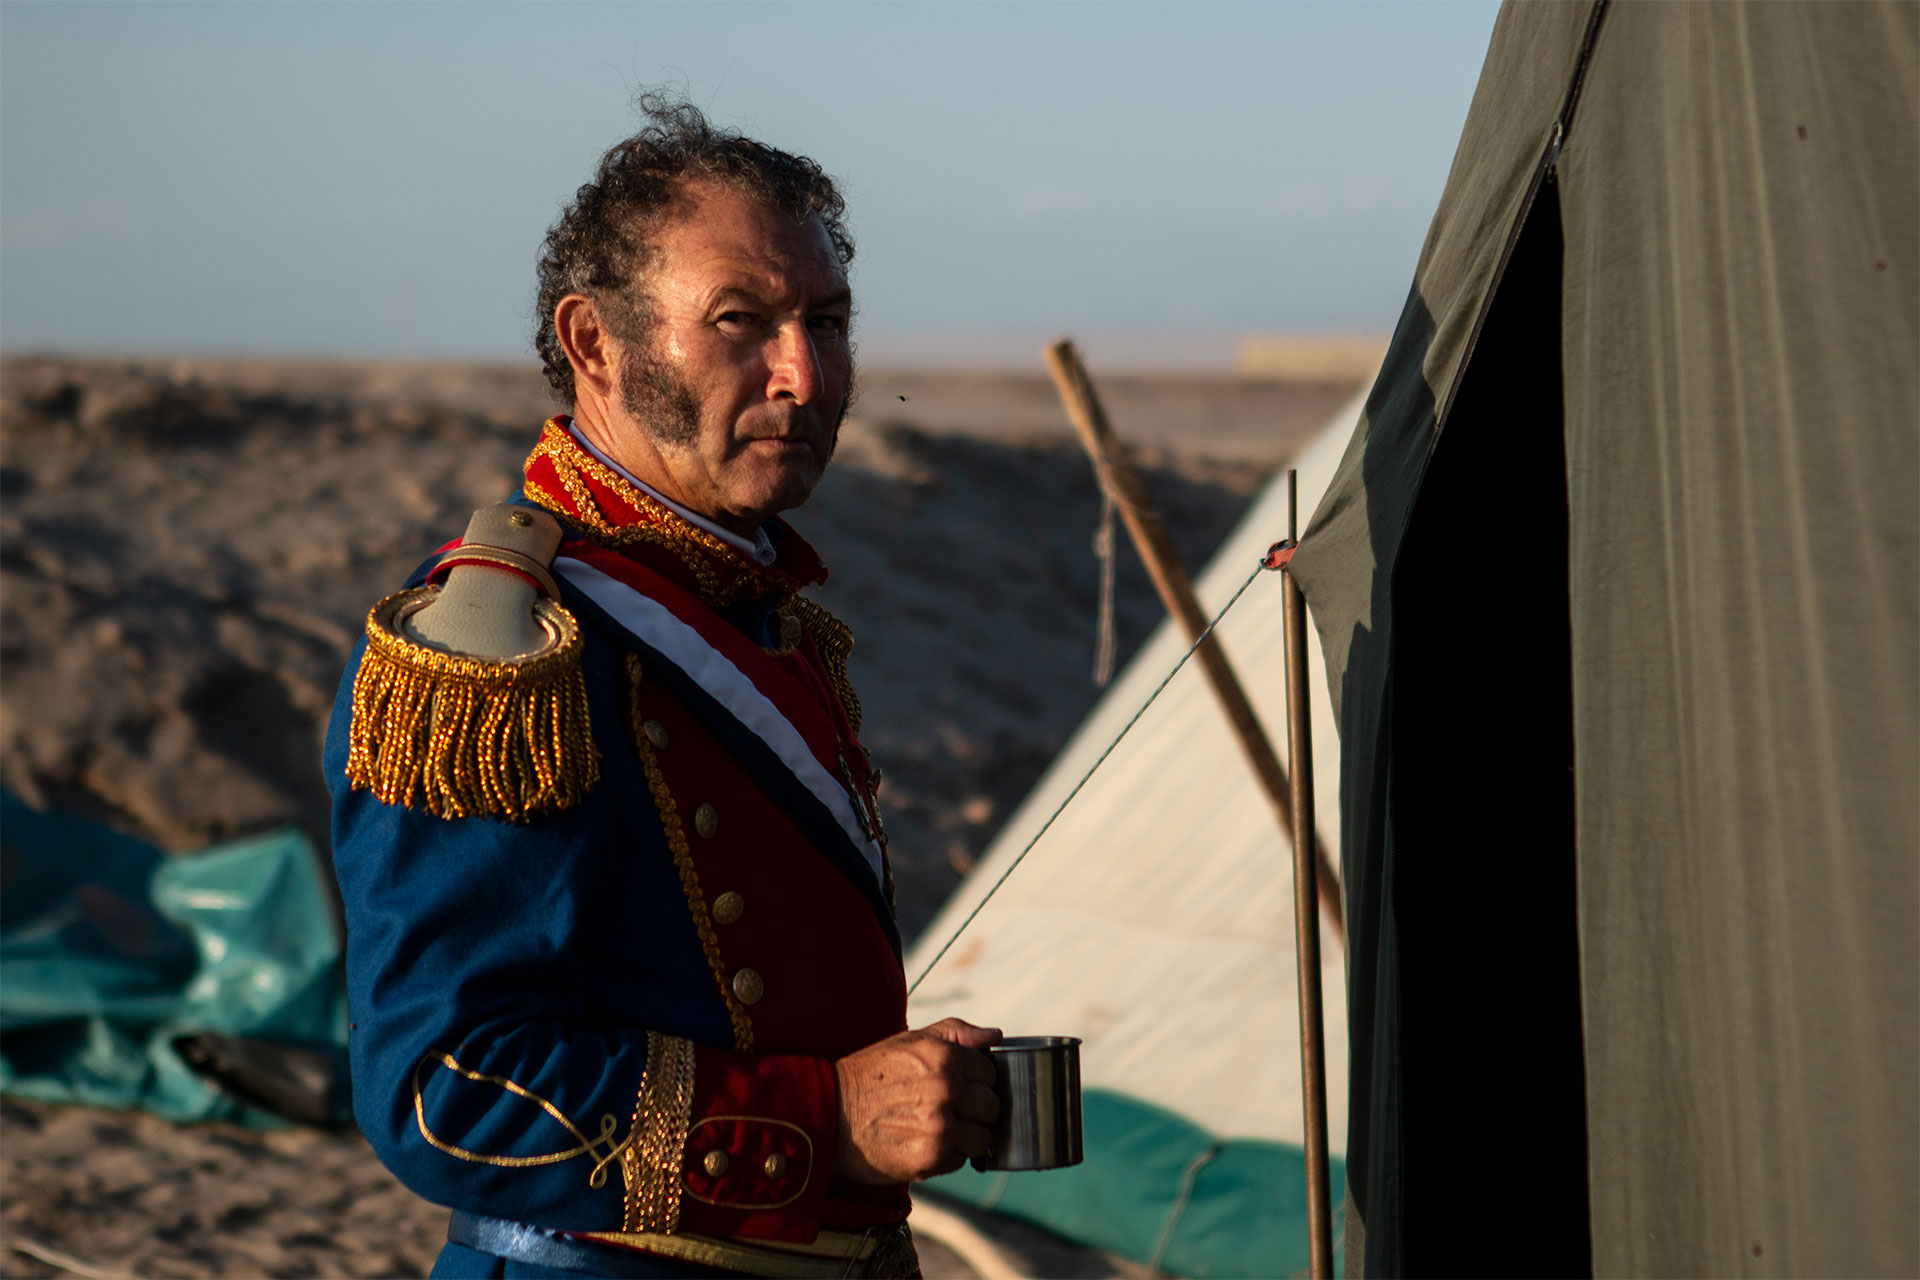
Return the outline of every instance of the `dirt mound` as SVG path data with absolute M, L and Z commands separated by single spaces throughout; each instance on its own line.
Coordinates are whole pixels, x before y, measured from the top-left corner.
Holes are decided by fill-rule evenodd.
M 89 812 L 176 850 L 294 820 L 324 844 L 328 820 L 318 749 L 341 669 L 367 609 L 481 506 L 510 494 L 537 427 L 524 387 L 489 413 L 473 397 L 394 380 L 383 366 L 344 366 L 281 390 L 257 367 L 16 359 L 0 375 L 0 664 L 0 780 L 34 804 Z M 866 738 L 884 771 L 907 930 L 917 930 L 1088 707 L 1097 581 L 1090 541 L 1099 503 L 1088 465 L 1070 442 L 925 434 L 905 421 L 848 423 L 839 458 L 813 501 L 793 518 L 834 568 L 821 598 L 855 628 L 853 675 L 866 708 Z M 1211 462 L 1150 453 L 1148 476 L 1176 538 L 1197 564 L 1226 531 L 1261 477 L 1253 464 Z M 1157 621 L 1160 609 L 1130 552 L 1123 552 L 1116 613 L 1122 659 Z

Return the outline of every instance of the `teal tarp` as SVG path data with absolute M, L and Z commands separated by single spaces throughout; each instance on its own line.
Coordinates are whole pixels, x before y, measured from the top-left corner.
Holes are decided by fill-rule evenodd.
M 0 1045 L 0 1091 L 37 1099 L 145 1109 L 175 1121 L 268 1121 L 270 1113 L 217 1086 L 182 1057 L 181 1042 L 193 1038 L 250 1056 L 262 1048 L 309 1063 L 343 1059 L 347 1025 L 339 950 L 312 846 L 296 828 L 229 843 L 179 858 L 86 819 L 37 811 L 0 792 Z
M 928 1183 L 928 1189 L 960 1201 L 1045 1225 L 1050 1230 L 1154 1266 L 1159 1272 L 1195 1278 L 1303 1275 L 1308 1266 L 1305 1155 L 1298 1147 L 1265 1141 L 1222 1140 L 1172 1113 L 1115 1092 L 1089 1088 L 1082 1097 L 1086 1162 L 1066 1169 L 1021 1173 L 980 1173 L 967 1168 Z M 1332 1187 L 1344 1185 L 1344 1162 L 1334 1158 L 1329 1172 Z

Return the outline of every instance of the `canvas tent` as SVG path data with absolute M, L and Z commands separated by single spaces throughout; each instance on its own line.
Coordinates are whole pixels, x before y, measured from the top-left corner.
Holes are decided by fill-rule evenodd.
M 1021 1033 L 1081 1035 L 1087 1162 L 1066 1171 L 988 1175 L 966 1170 L 930 1184 L 937 1191 L 1036 1222 L 1072 1238 L 1187 1276 L 1286 1275 L 1306 1267 L 1307 1243 L 1291 849 L 1195 662 L 1186 665 L 913 996 L 909 1017 L 915 1026 L 951 1015 Z M 907 958 L 909 976 L 918 975 L 1189 647 L 1171 623 L 1162 625 L 1122 672 Z M 1217 631 L 1281 757 L 1286 751 L 1281 577 L 1262 572 Z M 1225 605 L 1288 526 L 1284 475 L 1258 498 L 1195 583 L 1209 617 Z M 1346 1076 L 1341 945 L 1323 921 L 1322 948 L 1334 1195 L 1339 1195 Z M 1302 520 L 1334 472 L 1361 408 L 1359 396 L 1337 412 L 1299 459 Z M 1317 653 L 1313 654 L 1318 813 L 1337 812 L 1338 743 Z M 1337 850 L 1330 821 L 1321 823 L 1330 851 Z
M 1351 1077 L 1345 1264 L 1349 1274 L 1920 1275 L 1920 821 L 1920 9 L 1910 4 L 1600 4 L 1506 6 L 1404 312 L 1351 444 L 1296 556 L 1340 709 Z

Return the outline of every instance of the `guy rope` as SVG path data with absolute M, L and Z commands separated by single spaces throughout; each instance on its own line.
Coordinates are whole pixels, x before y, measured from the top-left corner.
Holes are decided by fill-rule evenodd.
M 1103 498 L 1103 528 L 1111 555 L 1110 512 L 1117 507 L 1169 611 L 1191 636 L 1191 644 L 948 937 L 907 989 L 914 993 L 1190 660 L 1198 653 L 1209 683 L 1293 849 L 1310 1276 L 1327 1278 L 1332 1272 L 1331 1219 L 1318 907 L 1325 909 L 1336 932 L 1343 924 L 1340 890 L 1315 830 L 1304 599 L 1290 572 L 1284 577 L 1285 645 L 1290 768 L 1281 765 L 1213 631 L 1264 571 L 1287 571 L 1298 539 L 1297 472 L 1289 472 L 1289 528 L 1287 541 L 1274 544 L 1211 620 L 1202 613 L 1189 578 L 1123 449 L 1115 439 L 1073 343 L 1063 340 L 1046 350 L 1047 361 L 1068 413 L 1094 463 Z

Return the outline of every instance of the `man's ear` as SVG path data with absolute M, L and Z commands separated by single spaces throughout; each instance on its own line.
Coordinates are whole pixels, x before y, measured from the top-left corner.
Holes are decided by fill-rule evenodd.
M 554 320 L 556 335 L 573 370 L 577 399 L 584 391 L 603 399 L 610 398 L 614 393 L 616 355 L 613 349 L 613 339 L 593 300 L 581 294 L 568 294 L 556 306 Z

